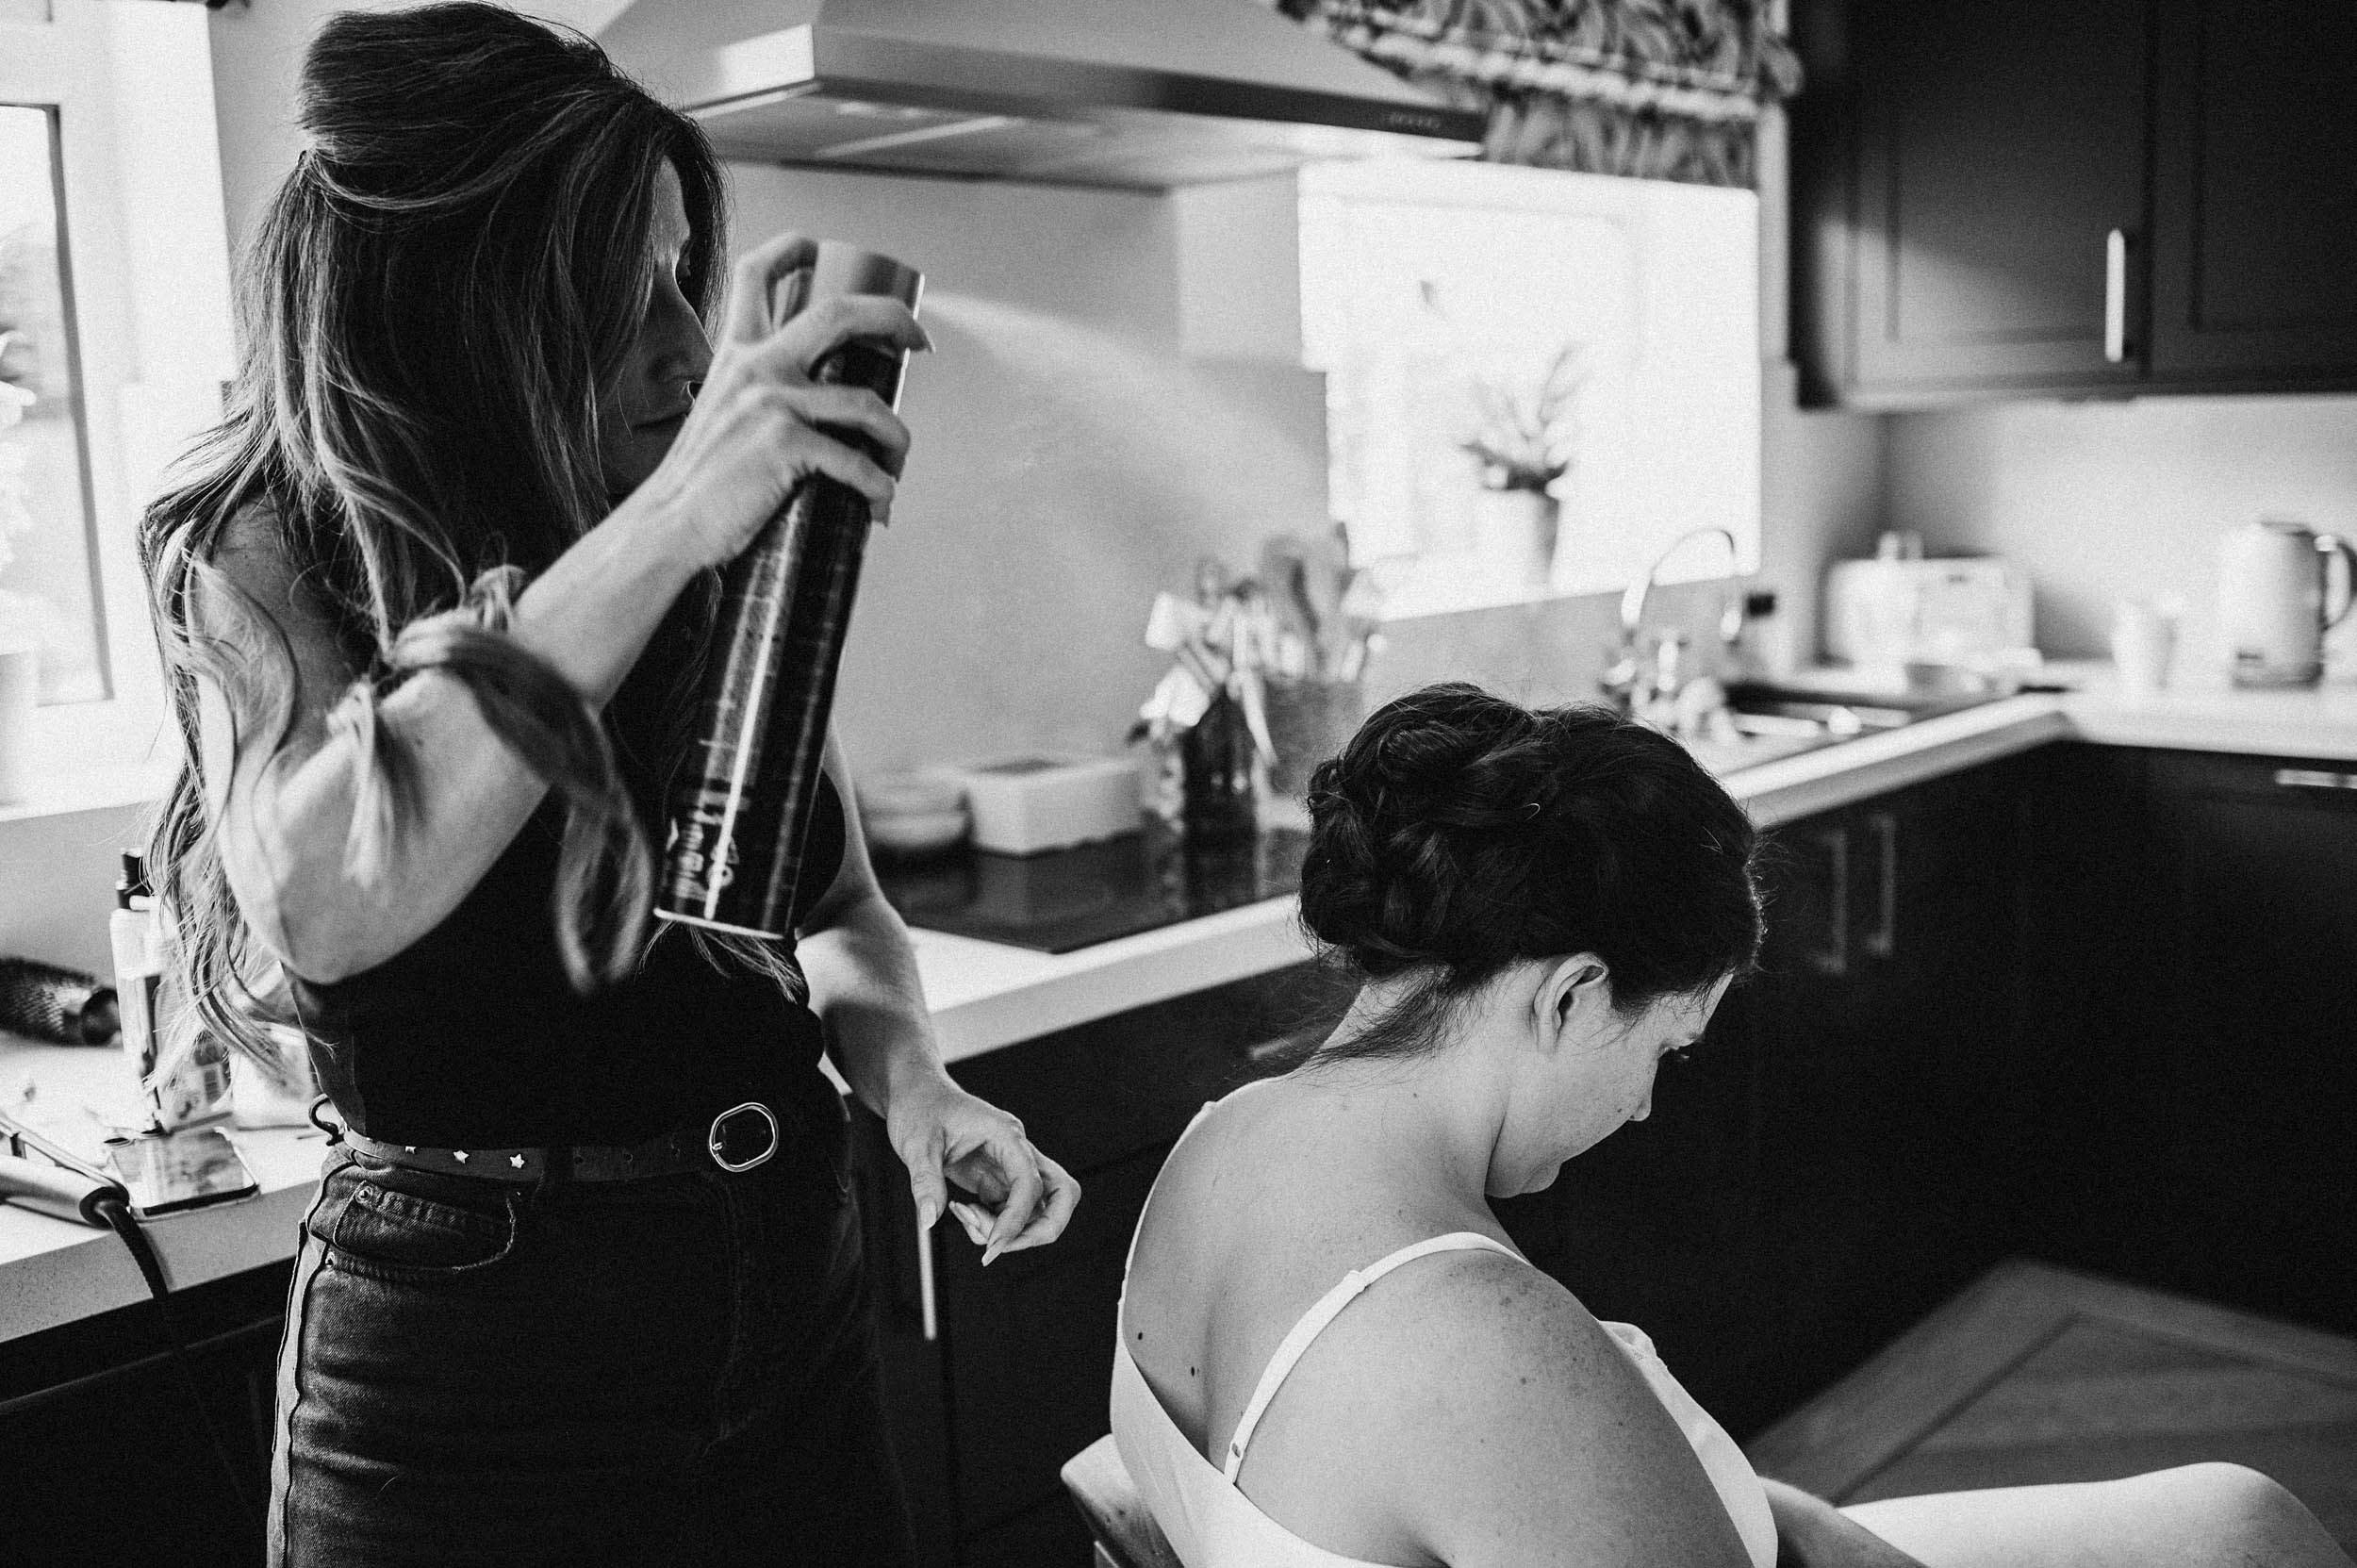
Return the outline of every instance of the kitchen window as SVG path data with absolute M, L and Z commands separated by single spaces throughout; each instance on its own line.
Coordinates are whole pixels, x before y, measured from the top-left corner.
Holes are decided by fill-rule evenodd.
M 138 518 L 190 439 L 219 420 L 222 386 L 233 369 L 227 258 L 205 10 L 110 0 L 50 0 L 46 6 L 0 8 L 0 639 L 37 638 L 41 651 L 31 745 L 32 796 L 7 816 L 150 798 L 177 756 L 135 551 Z
M 103 637 L 91 560 L 94 530 L 60 206 L 56 111 L 50 107 L 0 105 L 0 642 L 32 641 L 39 649 L 38 701 L 45 703 L 87 701 L 107 696 Z
M 1748 190 L 1478 164 L 1420 162 L 1317 165 L 1301 173 L 1299 208 L 1304 360 L 1327 374 L 1331 509 L 1348 530 L 1353 564 L 1375 571 L 1391 618 L 1624 588 L 1676 536 L 1705 524 L 1727 528 L 1739 541 L 1739 571 L 1757 569 L 1760 506 L 1757 195 Z M 1695 550 L 1673 564 L 1705 575 L 1725 571 L 1723 556 Z

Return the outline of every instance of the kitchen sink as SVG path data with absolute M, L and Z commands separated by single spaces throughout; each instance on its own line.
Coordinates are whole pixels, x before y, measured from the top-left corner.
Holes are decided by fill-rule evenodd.
M 1734 738 L 1689 740 L 1689 750 L 1713 773 L 1722 775 L 1867 734 L 1890 732 L 1920 719 L 1974 706 L 2008 695 L 2003 689 L 1973 690 L 1949 689 L 1896 692 L 1850 690 L 1828 685 L 1788 685 L 1739 682 L 1727 689 Z
M 1821 730 L 1808 735 L 1788 734 L 1766 735 L 1739 733 L 1735 739 L 1690 738 L 1683 743 L 1711 774 L 1723 776 L 1753 767 L 1838 743 L 1840 738 Z
M 1979 705 L 2013 694 L 2009 685 L 1957 678 L 1937 684 L 1902 689 L 1863 685 L 1846 687 L 1831 682 L 1789 685 L 1739 682 L 1728 686 L 1728 705 L 1739 718 L 1800 719 L 1822 724 L 1847 737 L 1854 734 L 1898 728 L 1914 721 Z

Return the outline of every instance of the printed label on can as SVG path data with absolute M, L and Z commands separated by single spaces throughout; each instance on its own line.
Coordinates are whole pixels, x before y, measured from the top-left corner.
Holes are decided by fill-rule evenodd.
M 747 844 L 760 845 L 767 839 L 763 824 L 775 814 L 757 799 L 733 797 L 732 791 L 705 786 L 681 801 L 671 816 L 661 901 L 663 907 L 709 918 L 718 913 L 719 900 L 738 882 Z

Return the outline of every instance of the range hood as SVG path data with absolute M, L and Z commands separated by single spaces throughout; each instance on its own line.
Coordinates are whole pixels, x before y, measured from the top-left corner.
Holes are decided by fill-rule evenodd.
M 600 41 L 623 68 L 701 122 L 723 157 L 840 169 L 1151 190 L 1262 176 L 1317 160 L 1383 155 L 1469 156 L 1480 150 L 1482 116 L 1447 106 L 1254 0 L 637 0 L 600 31 Z

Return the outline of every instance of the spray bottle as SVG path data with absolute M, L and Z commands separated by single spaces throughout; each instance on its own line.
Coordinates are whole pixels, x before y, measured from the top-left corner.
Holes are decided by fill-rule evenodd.
M 774 939 L 788 939 L 805 838 L 815 806 L 832 700 L 870 522 L 865 498 L 834 479 L 815 475 L 800 483 L 773 520 L 724 573 L 715 651 L 701 691 L 695 751 L 671 801 L 666 861 L 654 912 L 662 919 Z M 781 322 L 827 295 L 882 295 L 916 306 L 923 276 L 889 257 L 840 243 L 820 242 L 810 268 L 784 281 L 773 314 Z M 906 355 L 897 345 L 855 339 L 830 354 L 812 370 L 816 382 L 865 388 L 896 405 Z M 831 428 L 829 434 L 880 456 L 864 434 Z
M 143 853 L 128 850 L 122 851 L 122 874 L 116 885 L 117 904 L 109 918 L 123 1046 L 140 1085 L 141 1104 L 151 1131 L 172 1131 L 215 1116 L 229 1108 L 229 1054 L 225 1046 L 206 1032 L 169 982 L 173 957 L 170 933 L 157 909 Z

